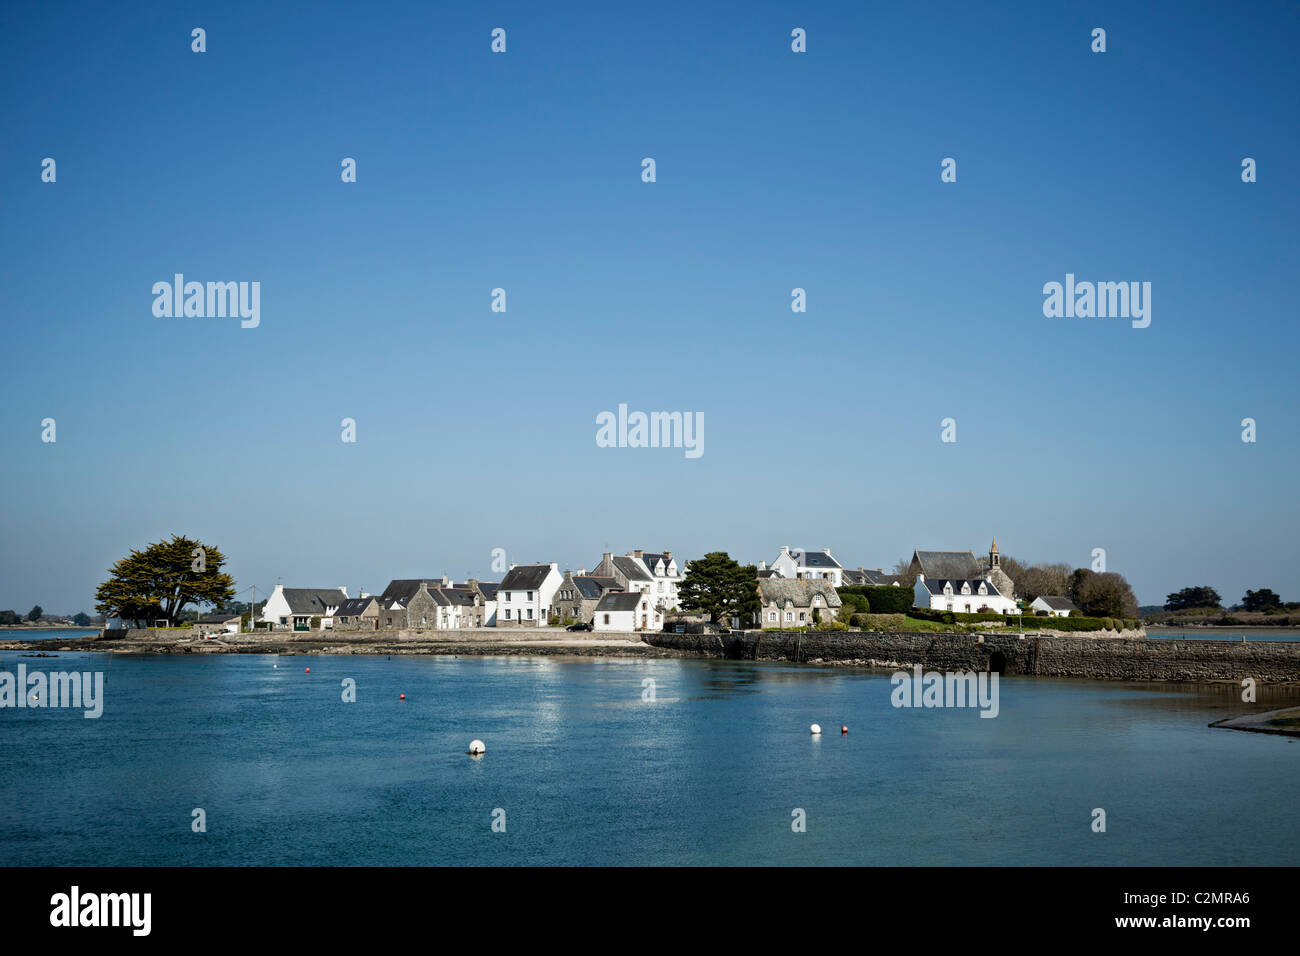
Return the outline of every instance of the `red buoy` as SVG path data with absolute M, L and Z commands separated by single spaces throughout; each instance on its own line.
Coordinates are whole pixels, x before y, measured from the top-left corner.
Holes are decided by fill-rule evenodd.
M 405 694 L 403 693 L 399 695 L 399 696 L 401 700 L 405 700 Z
M 842 725 L 841 730 L 842 734 L 847 734 L 848 730 L 847 726 L 846 725 Z
M 308 668 L 305 668 L 305 673 L 310 673 L 310 667 L 306 667 Z

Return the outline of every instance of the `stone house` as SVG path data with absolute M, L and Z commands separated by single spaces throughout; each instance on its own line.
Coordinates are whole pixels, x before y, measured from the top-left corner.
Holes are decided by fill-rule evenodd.
M 377 630 L 379 626 L 380 602 L 376 597 L 363 593 L 361 597 L 347 599 L 336 610 L 333 617 L 333 628 L 345 630 Z
M 555 612 L 560 618 L 562 623 L 566 620 L 585 623 L 591 622 L 597 605 L 602 597 L 608 593 L 621 590 L 616 579 L 609 577 L 599 577 L 585 574 L 581 569 L 577 574 L 567 570 L 555 596 Z
M 843 603 L 830 579 L 791 579 L 775 576 L 757 580 L 760 602 L 759 623 L 762 628 L 783 628 L 808 627 L 820 622 L 836 620 Z

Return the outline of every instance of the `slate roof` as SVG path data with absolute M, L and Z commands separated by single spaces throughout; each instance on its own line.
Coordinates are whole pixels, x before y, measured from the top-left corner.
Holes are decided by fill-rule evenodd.
M 920 572 L 928 578 L 967 580 L 981 578 L 984 569 L 971 552 L 924 551 L 916 550 L 914 554 L 914 561 L 920 564 Z
M 642 580 L 649 581 L 654 579 L 642 563 L 634 558 L 625 556 L 614 556 L 612 560 L 617 570 L 630 580 Z
M 340 588 L 283 588 L 282 593 L 292 613 L 298 615 L 326 615 L 330 607 L 338 607 L 346 598 Z
M 961 591 L 963 584 L 970 584 L 972 597 L 991 596 L 1002 596 L 995 585 L 985 579 L 934 579 L 927 577 L 923 583 L 930 594 L 943 594 L 945 585 L 951 583 L 954 597 L 962 597 Z M 982 583 L 988 591 L 986 595 L 979 595 L 979 587 Z
M 773 577 L 759 580 L 758 587 L 763 604 L 775 603 L 783 606 L 788 599 L 797 607 L 810 607 L 813 594 L 821 594 L 828 608 L 837 608 L 842 606 L 842 602 L 835 588 L 827 580 L 809 579 L 789 579 L 778 577 Z
M 199 616 L 196 623 L 211 624 L 224 624 L 235 620 L 239 620 L 241 616 L 239 613 L 212 613 Z
M 759 569 L 757 572 L 757 578 L 762 579 L 771 578 L 776 576 L 776 570 L 769 568 L 765 569 Z
M 538 590 L 549 574 L 551 569 L 549 564 L 540 565 L 519 565 L 509 571 L 500 584 L 500 590 Z
M 654 568 L 658 563 L 662 562 L 666 570 L 672 561 L 666 553 L 655 553 L 643 552 L 643 561 L 646 567 L 654 574 Z
M 901 583 L 901 576 L 896 574 L 882 572 L 878 571 L 867 570 L 863 572 L 866 579 L 866 584 L 877 586 L 887 586 Z
M 393 579 L 380 597 L 380 601 L 387 607 L 394 600 L 404 604 L 419 590 L 420 584 L 424 584 L 431 590 L 442 585 L 442 576 L 436 578 L 416 579 Z
M 843 572 L 843 580 L 846 585 L 855 586 L 861 586 L 870 583 L 868 580 L 864 571 L 851 569 L 845 569 Z
M 795 550 L 790 553 L 799 567 L 820 568 L 841 568 L 840 564 L 831 556 L 822 551 L 801 551 Z
M 439 590 L 441 594 L 445 595 L 448 600 L 449 604 L 463 606 L 474 606 L 475 593 L 466 588 L 447 588 Z
M 495 600 L 499 587 L 499 583 L 485 582 L 478 582 L 477 586 L 484 596 L 485 600 Z
M 623 592 L 619 591 L 606 594 L 595 607 L 596 612 L 621 611 L 636 611 L 644 595 L 638 592 Z
M 336 616 L 357 616 L 363 613 L 375 599 L 372 595 L 364 598 L 351 598 L 342 602 L 336 612 Z
M 1035 600 L 1044 602 L 1052 610 L 1058 610 L 1079 611 L 1078 607 L 1067 597 L 1061 596 L 1040 596 Z
M 584 575 L 586 576 L 574 576 L 573 581 L 576 588 L 583 598 L 594 599 L 601 597 L 606 591 L 615 590 L 620 590 L 620 586 L 615 578 Z

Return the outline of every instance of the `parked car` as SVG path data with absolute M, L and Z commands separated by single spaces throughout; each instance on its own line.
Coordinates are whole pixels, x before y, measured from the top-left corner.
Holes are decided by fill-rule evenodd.
M 589 622 L 587 623 L 578 622 L 570 625 L 565 629 L 568 631 L 593 631 L 593 624 Z

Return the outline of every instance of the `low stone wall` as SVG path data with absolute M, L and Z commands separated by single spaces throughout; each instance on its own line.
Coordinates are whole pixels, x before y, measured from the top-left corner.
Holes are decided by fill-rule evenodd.
M 646 634 L 645 642 L 693 656 L 800 662 L 850 662 L 895 667 L 921 666 L 940 671 L 996 671 L 1006 674 L 1107 680 L 1158 681 L 1240 680 L 1249 677 L 1261 682 L 1300 681 L 1300 642 L 1171 641 L 1140 638 L 1096 638 L 1072 636 L 986 635 L 959 634 L 872 632 L 823 632 L 749 631 L 720 635 Z
M 102 632 L 100 639 L 111 640 L 168 642 L 215 640 L 236 644 L 266 642 L 271 643 L 325 641 L 340 644 L 366 644 L 399 642 L 440 643 L 493 643 L 527 641 L 569 641 L 589 639 L 639 640 L 645 632 L 619 632 L 613 631 L 569 632 L 562 628 L 539 627 L 533 628 L 503 628 L 488 627 L 463 629 L 403 629 L 389 628 L 377 630 L 349 629 L 324 629 L 305 631 L 263 629 L 236 634 L 212 633 L 206 634 L 195 628 L 149 629 L 121 629 Z

